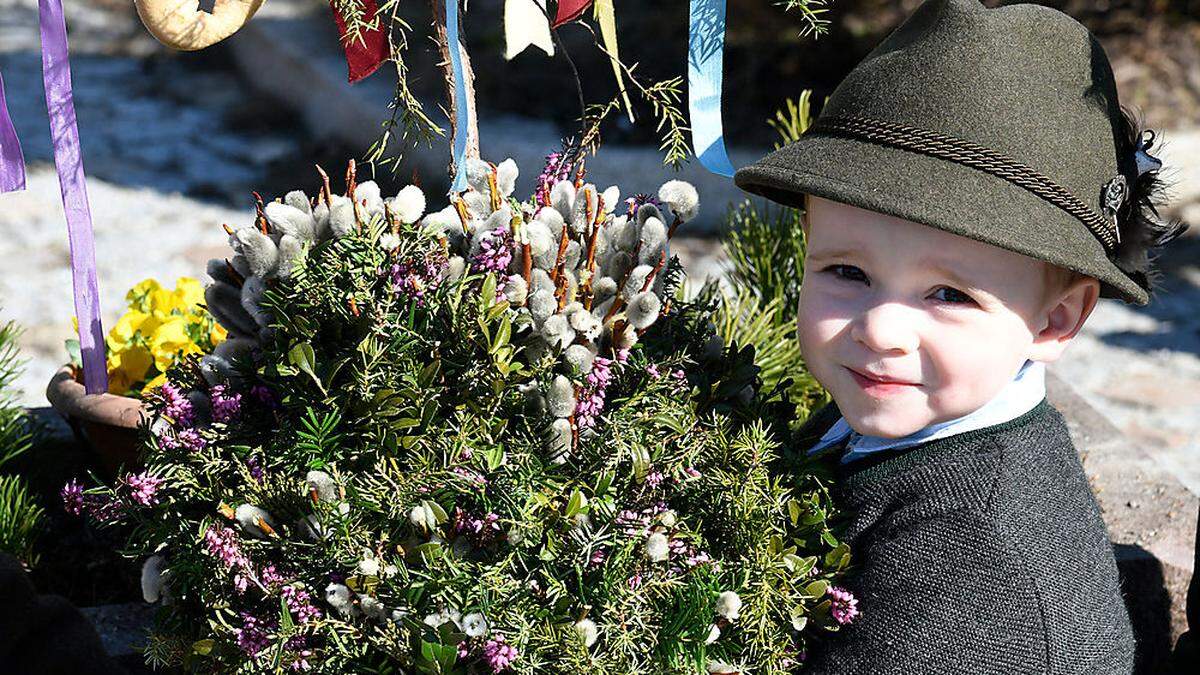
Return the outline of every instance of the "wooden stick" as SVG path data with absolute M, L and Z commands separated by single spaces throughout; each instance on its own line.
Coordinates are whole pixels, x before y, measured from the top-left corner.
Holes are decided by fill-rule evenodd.
M 434 40 L 439 49 L 440 61 L 438 65 L 442 68 L 449 114 L 452 141 L 460 133 L 466 133 L 466 144 L 465 159 L 479 159 L 479 143 L 478 124 L 475 106 L 474 74 L 466 48 L 461 43 L 454 48 L 459 48 L 464 77 L 465 101 L 461 102 L 467 109 L 468 128 L 464 130 L 456 129 L 457 107 L 461 103 L 455 99 L 455 85 L 447 33 L 445 0 L 430 0 L 430 4 L 435 31 Z M 453 164 L 453 158 L 447 172 L 450 176 L 454 176 L 457 168 Z
M 317 171 L 322 179 L 322 187 L 321 194 L 327 206 L 331 208 L 332 204 L 330 181 L 329 177 L 325 171 L 319 165 L 315 165 Z
M 557 282 L 559 273 L 559 268 L 565 263 L 565 252 L 569 243 L 568 230 L 568 226 L 564 223 L 560 237 L 559 250 L 557 254 L 554 266 L 550 273 L 551 280 Z

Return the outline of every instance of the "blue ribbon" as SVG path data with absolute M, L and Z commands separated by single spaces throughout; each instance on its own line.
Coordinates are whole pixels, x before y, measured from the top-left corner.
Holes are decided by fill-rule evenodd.
M 447 38 L 454 80 L 456 124 L 453 142 L 453 161 L 456 172 L 450 188 L 451 192 L 461 191 L 467 188 L 465 157 L 469 122 L 468 117 L 465 81 L 459 43 L 458 0 L 445 0 Z
M 734 168 L 728 156 L 725 145 L 721 112 L 723 81 L 723 56 L 726 28 L 726 0 L 690 0 L 688 63 L 688 92 L 693 144 L 693 150 L 703 166 L 713 173 L 728 177 L 733 177 Z

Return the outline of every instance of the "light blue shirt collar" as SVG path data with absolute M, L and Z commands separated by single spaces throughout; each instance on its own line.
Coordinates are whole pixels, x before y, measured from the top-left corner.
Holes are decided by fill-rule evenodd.
M 973 412 L 956 419 L 930 425 L 909 435 L 899 438 L 885 438 L 861 435 L 854 431 L 844 419 L 840 418 L 808 452 L 811 454 L 841 442 L 848 438 L 847 450 L 840 461 L 844 464 L 879 451 L 909 447 L 930 441 L 994 425 L 1014 419 L 1030 411 L 1045 398 L 1045 364 L 1031 360 L 1026 362 L 1011 381 L 990 401 Z

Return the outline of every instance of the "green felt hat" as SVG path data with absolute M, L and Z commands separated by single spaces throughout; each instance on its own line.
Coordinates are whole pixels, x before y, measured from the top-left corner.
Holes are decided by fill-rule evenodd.
M 1151 283 L 1148 250 L 1176 236 L 1184 227 L 1159 223 L 1147 196 L 1158 169 L 1142 134 L 1121 109 L 1111 67 L 1101 45 L 1090 31 L 1061 11 L 1024 3 L 989 9 L 976 0 L 928 0 L 878 46 L 836 88 L 813 125 L 799 140 L 736 172 L 735 183 L 743 189 L 795 207 L 809 194 L 925 224 L 1052 263 L 1099 279 L 1102 296 L 1147 304 Z

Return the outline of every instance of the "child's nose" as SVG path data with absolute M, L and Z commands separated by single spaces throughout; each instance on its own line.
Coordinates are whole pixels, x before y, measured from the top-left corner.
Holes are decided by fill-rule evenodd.
M 907 307 L 897 303 L 885 303 L 869 307 L 852 322 L 850 334 L 851 338 L 876 352 L 883 353 L 891 352 L 908 353 L 916 350 L 919 342 L 913 320 Z

